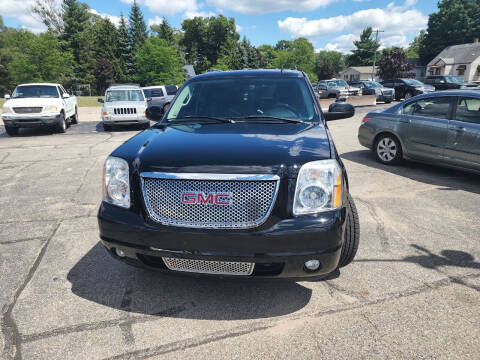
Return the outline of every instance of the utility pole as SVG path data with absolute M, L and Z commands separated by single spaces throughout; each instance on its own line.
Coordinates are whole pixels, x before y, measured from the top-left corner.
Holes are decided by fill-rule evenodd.
M 374 58 L 372 70 L 371 80 L 374 81 L 375 81 L 375 72 L 376 58 L 376 54 L 377 50 L 375 48 L 374 53 Z M 376 33 L 375 38 L 375 44 L 378 44 L 378 37 L 380 32 L 386 32 L 378 29 L 374 31 Z

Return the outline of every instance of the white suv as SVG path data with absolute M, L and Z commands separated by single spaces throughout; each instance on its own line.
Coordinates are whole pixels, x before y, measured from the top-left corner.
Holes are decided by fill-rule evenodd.
M 145 114 L 147 106 L 146 100 L 142 90 L 139 86 L 131 85 L 116 85 L 107 89 L 105 95 L 105 100 L 99 98 L 99 102 L 103 103 L 102 112 L 102 118 L 104 129 L 108 131 L 115 125 L 127 125 L 138 124 L 147 129 L 150 125 L 150 121 L 147 119 Z

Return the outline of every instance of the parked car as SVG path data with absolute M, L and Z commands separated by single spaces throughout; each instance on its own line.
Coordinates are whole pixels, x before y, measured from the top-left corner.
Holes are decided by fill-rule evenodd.
M 204 73 L 187 81 L 165 115 L 159 118 L 161 107 L 150 106 L 147 113 L 151 120 L 161 120 L 152 129 L 140 133 L 116 149 L 105 161 L 104 198 L 98 213 L 101 241 L 113 257 L 132 265 L 173 273 L 190 273 L 253 278 L 296 278 L 321 277 L 352 261 L 359 245 L 359 225 L 354 203 L 348 191 L 347 174 L 324 121 L 354 116 L 354 106 L 344 103 L 331 104 L 329 113 L 323 114 L 307 76 L 302 72 L 290 70 L 246 70 L 240 71 Z
M 57 132 L 64 133 L 69 125 L 78 123 L 79 119 L 78 114 L 78 107 L 76 97 L 68 94 L 62 85 L 49 83 L 33 83 L 17 85 L 11 97 L 8 95 L 5 96 L 6 101 L 3 107 L 3 112 L 1 116 L 4 123 L 7 134 L 11 136 L 17 135 L 20 128 L 35 127 L 49 127 L 54 128 Z
M 146 117 L 145 113 L 147 106 L 146 100 L 143 91 L 139 86 L 133 85 L 116 85 L 108 88 L 105 94 L 105 100 L 101 99 L 97 99 L 101 103 L 103 103 L 102 112 L 102 120 L 104 129 L 108 131 L 114 126 L 119 125 L 128 125 L 137 124 L 147 128 L 150 126 L 150 122 Z
M 348 83 L 350 84 L 348 85 L 360 88 L 362 95 L 376 95 L 377 99 L 376 100 L 380 102 L 391 103 L 395 96 L 395 90 L 390 88 L 385 87 L 378 82 L 370 81 L 353 81 Z
M 326 86 L 325 88 L 321 87 L 317 84 L 312 84 L 313 89 L 316 94 L 317 95 L 319 99 L 328 98 L 328 93 L 326 89 Z
M 324 80 L 317 83 L 318 90 L 322 90 L 326 98 L 339 98 L 357 95 L 360 93 L 360 89 L 355 87 L 350 87 L 346 81 L 342 80 Z
M 385 164 L 395 164 L 406 158 L 473 171 L 480 172 L 480 92 L 472 90 L 453 90 L 448 92 L 440 92 L 418 96 L 405 101 L 382 112 L 373 112 L 366 115 L 360 128 L 358 137 L 361 144 L 373 150 L 379 161 Z
M 460 89 L 480 89 L 478 84 L 472 83 L 467 82 L 461 78 L 457 76 L 447 75 L 435 75 L 429 76 L 425 79 L 425 83 L 434 86 L 437 91 L 445 90 Z
M 179 88 L 175 85 L 168 85 L 164 86 L 157 86 L 143 87 L 142 89 L 147 100 L 147 106 L 156 105 L 162 105 L 165 113 L 168 108 L 171 102 L 175 96 Z
M 414 79 L 402 78 L 397 79 L 387 80 L 381 83 L 384 87 L 389 88 L 393 88 L 395 91 L 395 100 L 408 99 L 417 95 L 430 93 L 435 91 L 434 87 L 430 85 L 426 85 L 419 81 Z

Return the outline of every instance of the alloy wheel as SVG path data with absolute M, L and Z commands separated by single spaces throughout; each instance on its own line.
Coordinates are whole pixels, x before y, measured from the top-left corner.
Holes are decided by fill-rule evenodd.
M 388 137 L 386 137 L 381 139 L 378 143 L 377 148 L 377 153 L 380 158 L 384 161 L 386 162 L 390 162 L 395 159 L 398 149 L 397 150 L 397 145 L 394 140 Z

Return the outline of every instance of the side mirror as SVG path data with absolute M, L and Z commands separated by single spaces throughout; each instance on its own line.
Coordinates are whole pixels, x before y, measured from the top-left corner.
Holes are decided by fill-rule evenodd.
M 104 100 L 100 98 L 98 98 L 98 102 L 100 103 L 104 103 Z
M 7 101 L 8 100 L 12 97 L 8 94 L 5 94 L 4 97 Z
M 70 97 L 71 96 L 67 93 L 64 93 L 62 97 L 64 99 L 66 99 Z
M 348 118 L 353 117 L 355 113 L 355 111 L 354 107 L 350 104 L 343 102 L 334 102 L 336 103 L 332 103 L 329 107 L 329 111 L 326 113 L 324 113 L 325 119 L 328 121 Z
M 153 106 L 149 106 L 146 111 L 146 118 L 152 121 L 160 121 L 163 117 L 164 112 L 163 111 L 163 107 L 158 105 L 151 105 Z
M 150 98 L 146 98 L 147 103 L 148 102 L 151 102 L 152 101 L 152 97 L 148 97 Z

